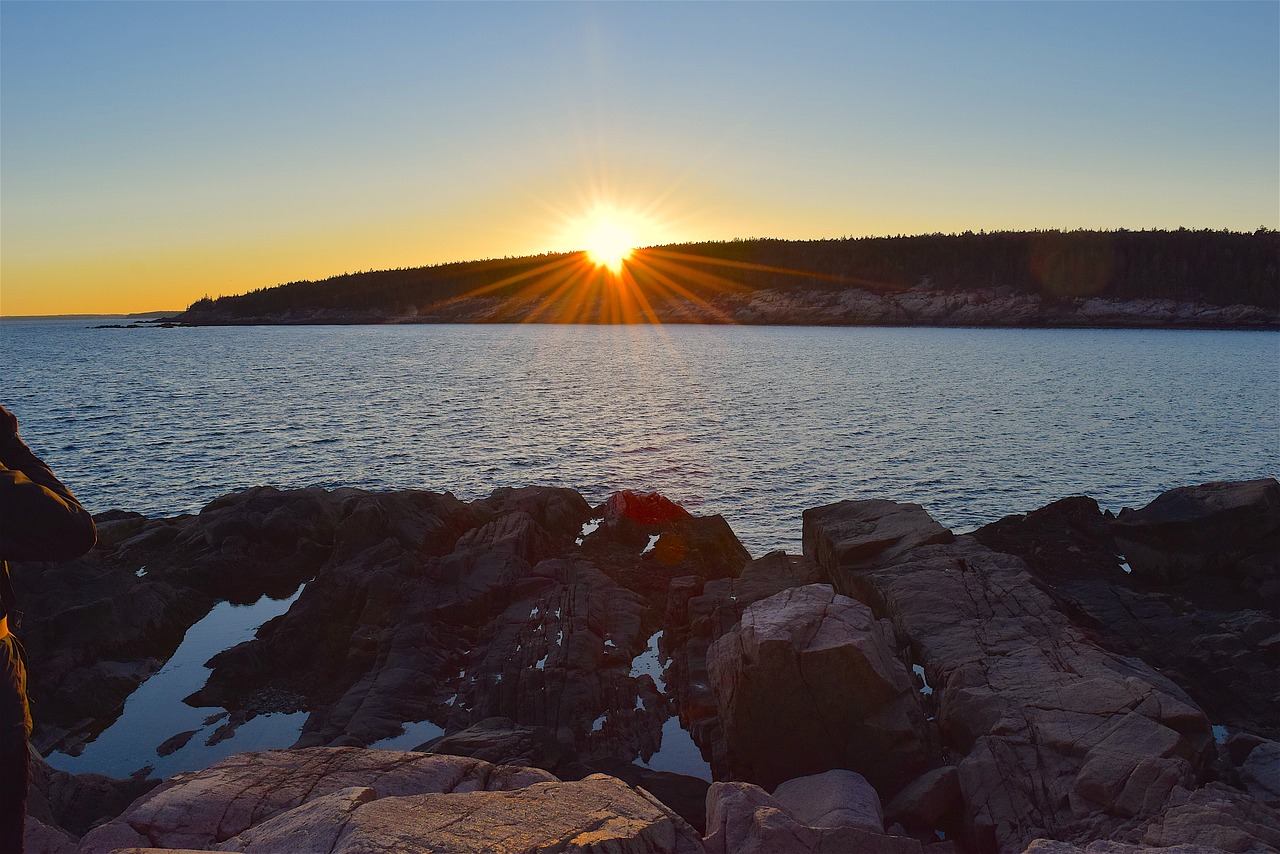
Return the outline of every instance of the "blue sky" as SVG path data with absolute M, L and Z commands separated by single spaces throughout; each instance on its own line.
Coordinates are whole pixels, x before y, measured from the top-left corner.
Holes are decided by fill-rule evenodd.
M 22 3 L 0 3 L 0 193 L 4 270 L 0 312 L 128 310 L 184 305 L 197 297 L 350 271 L 575 248 L 595 219 L 614 216 L 643 243 L 756 236 L 803 238 L 979 229 L 1196 227 L 1249 229 L 1280 222 L 1280 3 Z

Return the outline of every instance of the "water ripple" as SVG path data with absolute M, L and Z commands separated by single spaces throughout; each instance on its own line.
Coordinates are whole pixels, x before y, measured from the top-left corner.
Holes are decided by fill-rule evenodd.
M 258 485 L 434 489 L 476 499 L 503 485 L 548 484 L 575 487 L 594 503 L 615 489 L 657 489 L 703 513 L 723 513 L 754 555 L 777 547 L 798 550 L 802 509 L 843 498 L 883 497 L 922 503 L 944 523 L 962 530 L 1072 494 L 1089 493 L 1109 509 L 1141 505 L 1172 485 L 1277 474 L 1280 442 L 1280 336 L 1273 333 L 1190 331 L 501 326 L 287 327 L 118 331 L 87 329 L 83 320 L 0 322 L 0 382 L 28 437 L 94 512 L 119 507 L 153 515 L 192 512 L 227 491 Z

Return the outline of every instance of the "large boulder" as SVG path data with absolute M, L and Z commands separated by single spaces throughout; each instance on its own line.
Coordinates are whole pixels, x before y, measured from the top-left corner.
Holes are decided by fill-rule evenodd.
M 809 559 L 776 551 L 748 563 L 739 577 L 706 579 L 696 576 L 678 578 L 669 586 L 662 646 L 671 658 L 667 679 L 682 721 L 709 759 L 713 770 L 725 770 L 727 752 L 707 665 L 707 651 L 712 643 L 738 624 L 745 609 L 753 603 L 794 587 L 829 581 L 824 571 Z
M 884 834 L 879 828 L 868 827 L 867 814 L 874 792 L 859 791 L 851 800 L 846 787 L 837 785 L 834 792 L 827 781 L 797 780 L 793 792 L 797 794 L 803 791 L 818 792 L 826 808 L 817 818 L 825 823 L 815 826 L 799 817 L 776 796 L 753 784 L 740 782 L 719 782 L 712 784 L 707 794 L 707 833 L 704 842 L 708 854 L 847 854 L 921 854 L 923 846 L 915 839 Z M 877 800 L 873 809 L 880 808 Z
M 805 510 L 803 514 L 803 553 L 824 568 L 838 567 L 852 572 L 864 566 L 888 565 L 919 546 L 933 544 L 946 544 L 954 539 L 953 534 L 937 522 L 920 506 L 876 499 L 857 501 L 845 501 Z
M 908 671 L 896 655 L 893 631 L 887 622 L 876 621 L 867 606 L 836 593 L 829 585 L 807 585 L 782 592 L 746 607 L 739 626 L 712 644 L 706 657 L 728 750 L 730 775 L 772 788 L 785 780 L 838 768 L 856 769 L 884 791 L 894 792 L 936 762 L 929 727 Z
M 961 811 L 963 806 L 959 782 L 959 773 L 957 767 L 948 765 L 930 770 L 906 786 L 884 808 L 886 824 L 901 824 L 906 830 L 914 834 L 929 836 L 942 832 L 945 836 L 955 838 L 962 825 Z
M 583 551 L 599 568 L 622 585 L 646 597 L 650 607 L 665 608 L 670 583 L 677 578 L 691 575 L 706 579 L 736 577 L 750 560 L 750 555 L 721 515 L 697 517 L 660 494 L 624 491 L 615 494 L 593 512 L 600 521 L 599 526 L 584 538 Z
M 773 792 L 774 798 L 804 825 L 817 828 L 856 827 L 877 834 L 884 832 L 884 815 L 878 794 L 865 777 L 855 772 L 839 769 L 812 776 L 796 778 L 783 782 Z
M 1244 573 L 1255 576 L 1259 583 L 1271 582 L 1266 599 L 1280 602 L 1280 576 L 1275 569 L 1280 561 L 1280 484 L 1273 477 L 1243 482 L 1217 482 L 1169 490 L 1140 510 L 1123 509 L 1111 527 L 1117 542 L 1133 570 L 1141 578 L 1164 581 L 1181 579 L 1198 574 Z M 1263 556 L 1267 571 L 1262 567 L 1239 567 L 1240 562 L 1253 556 Z

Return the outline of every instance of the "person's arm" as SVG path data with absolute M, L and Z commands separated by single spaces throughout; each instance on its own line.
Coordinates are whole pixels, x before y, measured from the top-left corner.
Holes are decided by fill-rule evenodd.
M 96 530 L 91 516 L 45 464 L 31 452 L 17 435 L 17 419 L 0 405 L 0 559 L 20 561 L 57 561 L 74 559 L 88 552 L 96 543 Z

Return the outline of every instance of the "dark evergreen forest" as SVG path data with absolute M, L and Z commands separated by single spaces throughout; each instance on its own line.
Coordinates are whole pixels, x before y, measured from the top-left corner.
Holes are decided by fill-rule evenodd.
M 1264 229 L 1251 233 L 1182 229 L 1174 231 L 1054 231 L 942 234 L 801 241 L 754 239 L 675 245 L 638 250 L 629 271 L 640 289 L 669 294 L 671 282 L 699 297 L 729 290 L 862 289 L 884 293 L 919 288 L 955 291 L 989 289 L 1038 294 L 1046 298 L 1100 297 L 1118 299 L 1152 298 L 1220 305 L 1245 304 L 1280 309 L 1280 232 Z M 242 295 L 200 299 L 189 308 L 194 315 L 212 311 L 233 317 L 256 317 L 317 310 L 411 314 L 444 300 L 477 295 L 502 298 L 520 294 L 547 271 L 571 269 L 577 255 L 543 255 L 345 274 L 318 281 L 301 281 L 260 289 Z

